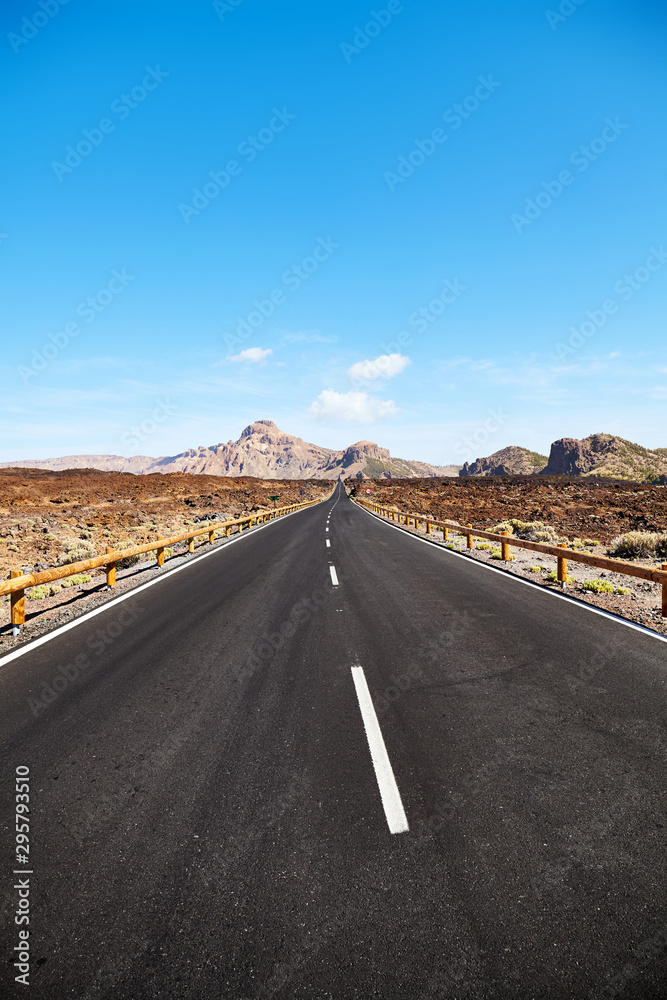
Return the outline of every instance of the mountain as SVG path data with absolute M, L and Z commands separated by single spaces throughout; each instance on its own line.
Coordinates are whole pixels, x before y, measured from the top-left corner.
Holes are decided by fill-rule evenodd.
M 484 458 L 479 458 L 470 465 L 466 462 L 459 472 L 459 476 L 479 476 L 529 474 L 539 472 L 547 463 L 547 457 L 519 446 L 508 446 Z
M 458 476 L 479 476 L 529 474 L 581 476 L 595 476 L 667 484 L 667 449 L 661 448 L 651 450 L 611 434 L 595 433 L 584 439 L 562 438 L 552 443 L 549 458 L 521 447 L 511 446 L 500 450 L 487 457 L 481 458 L 470 464 L 465 463 Z
M 124 457 L 113 455 L 77 455 L 46 459 L 16 461 L 0 464 L 0 468 L 17 467 L 43 468 L 59 471 L 78 468 L 93 468 L 103 471 L 131 472 L 137 474 L 181 472 L 222 476 L 250 476 L 265 479 L 302 479 L 313 478 L 336 479 L 341 476 L 360 478 L 419 478 L 433 476 L 456 476 L 460 466 L 439 467 L 416 461 L 412 462 L 392 457 L 389 451 L 372 442 L 360 441 L 343 450 L 333 450 L 314 445 L 281 431 L 271 420 L 260 420 L 246 427 L 238 440 L 189 450 L 174 456 L 155 458 L 147 456 Z
M 651 450 L 616 436 L 597 432 L 584 439 L 563 438 L 552 443 L 548 462 L 540 474 L 594 475 L 636 481 L 646 480 L 659 482 L 664 478 L 667 483 L 667 448 Z

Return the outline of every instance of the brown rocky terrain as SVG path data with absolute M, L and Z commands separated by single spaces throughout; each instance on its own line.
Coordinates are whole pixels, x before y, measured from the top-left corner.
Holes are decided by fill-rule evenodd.
M 168 474 L 137 475 L 89 470 L 50 471 L 39 469 L 8 469 L 0 472 L 0 578 L 6 579 L 10 569 L 40 570 L 55 566 L 67 550 L 81 549 L 81 558 L 103 553 L 106 548 L 140 544 L 158 537 L 182 533 L 188 526 L 226 518 L 273 506 L 269 496 L 279 495 L 278 506 L 326 496 L 333 484 L 319 480 L 264 480 L 247 477 L 223 479 L 206 475 Z
M 358 482 L 346 484 L 365 498 L 365 487 L 373 490 L 369 499 L 409 512 L 432 514 L 434 518 L 468 524 L 491 531 L 497 524 L 517 518 L 525 522 L 542 522 L 573 547 L 596 554 L 606 555 L 606 545 L 614 537 L 633 531 L 665 533 L 667 529 L 667 486 L 608 481 L 603 479 L 560 477 L 467 477 L 462 479 L 378 482 L 362 486 Z M 578 600 L 619 616 L 667 636 L 667 619 L 661 615 L 661 588 L 659 584 L 569 561 L 567 591 Z M 439 539 L 434 535 L 437 544 L 460 551 L 470 558 L 493 565 L 545 587 L 560 590 L 555 577 L 555 558 L 512 547 L 512 562 L 496 562 L 501 551 L 488 542 L 477 540 L 473 550 L 467 550 L 464 538 L 452 533 L 448 542 Z M 641 564 L 660 567 L 665 559 L 641 558 Z M 419 528 L 403 528 L 413 533 L 424 534 L 425 527 L 422 521 Z M 609 592 L 592 592 L 591 585 L 606 588 Z
M 369 485 L 374 500 L 406 510 L 420 512 L 486 529 L 507 518 L 518 518 L 528 521 L 541 521 L 555 527 L 560 535 L 570 537 L 589 537 L 604 543 L 617 535 L 633 530 L 663 532 L 667 530 L 667 487 L 626 482 L 615 482 L 589 478 L 529 476 L 505 476 L 391 481 L 379 480 Z
M 137 456 L 130 458 L 112 455 L 78 455 L 0 464 L 0 468 L 17 467 L 60 471 L 78 468 L 93 468 L 103 471 L 127 472 L 136 474 L 175 473 L 231 477 L 248 476 L 266 479 L 337 479 L 340 475 L 364 477 L 456 476 L 460 466 L 437 467 L 426 463 L 392 458 L 389 451 L 370 441 L 361 441 L 342 450 L 333 450 L 314 445 L 280 430 L 271 420 L 260 420 L 246 427 L 238 440 L 189 450 L 175 456 L 156 458 Z

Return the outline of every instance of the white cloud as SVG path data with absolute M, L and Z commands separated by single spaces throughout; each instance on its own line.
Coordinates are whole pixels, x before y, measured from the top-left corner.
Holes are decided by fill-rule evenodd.
M 226 360 L 230 362 L 249 364 L 257 363 L 261 364 L 265 363 L 266 359 L 273 354 L 272 349 L 263 349 L 260 347 L 252 347 L 242 351 L 237 355 L 228 356 Z
M 309 412 L 312 417 L 318 420 L 351 421 L 363 423 L 370 423 L 376 420 L 394 416 L 400 411 L 393 400 L 377 400 L 365 392 L 350 391 L 346 393 L 339 393 L 329 389 L 323 391 L 309 407 Z
M 379 378 L 390 378 L 399 374 L 411 361 L 409 357 L 396 353 L 387 355 L 382 355 L 374 359 L 355 363 L 346 371 L 349 379 L 373 380 Z

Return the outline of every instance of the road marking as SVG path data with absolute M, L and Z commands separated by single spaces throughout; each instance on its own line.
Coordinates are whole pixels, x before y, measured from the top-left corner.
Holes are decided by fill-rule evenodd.
M 464 559 L 469 564 L 491 572 L 501 574 L 508 580 L 527 586 L 551 597 L 566 601 L 572 606 L 599 615 L 619 624 L 640 632 L 646 636 L 667 643 L 667 637 L 654 632 L 640 625 L 622 618 L 604 610 L 579 601 L 569 596 L 554 591 L 533 582 L 469 557 L 460 552 L 446 548 L 437 541 L 419 536 L 385 520 L 379 515 L 367 510 L 363 507 L 357 507 L 362 511 L 386 526 L 398 531 L 405 537 L 409 537 L 440 551 L 449 556 Z
M 326 546 L 329 547 L 330 547 L 330 543 L 331 544 L 329 539 L 327 539 L 326 542 Z
M 409 827 L 398 788 L 388 756 L 363 669 L 361 666 L 353 666 L 351 670 L 373 764 L 389 829 L 392 834 L 407 832 Z
M 327 526 L 325 530 L 327 531 L 325 532 L 329 532 L 329 527 Z
M 339 583 L 334 565 L 330 565 L 330 573 L 332 582 L 334 586 L 338 586 Z

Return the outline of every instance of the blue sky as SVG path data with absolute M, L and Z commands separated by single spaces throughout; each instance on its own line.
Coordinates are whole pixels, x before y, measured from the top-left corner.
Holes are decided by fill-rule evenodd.
M 4 138 L 0 248 L 2 355 L 2 461 L 77 453 L 168 454 L 237 437 L 247 423 L 263 418 L 318 444 L 339 448 L 359 439 L 374 439 L 397 455 L 444 465 L 519 443 L 544 452 L 554 438 L 609 431 L 650 446 L 667 446 L 665 312 L 667 261 L 664 184 L 667 14 L 658 0 L 532 0 L 459 4 L 434 0 L 285 0 L 95 0 L 6 0 L 1 15 Z

